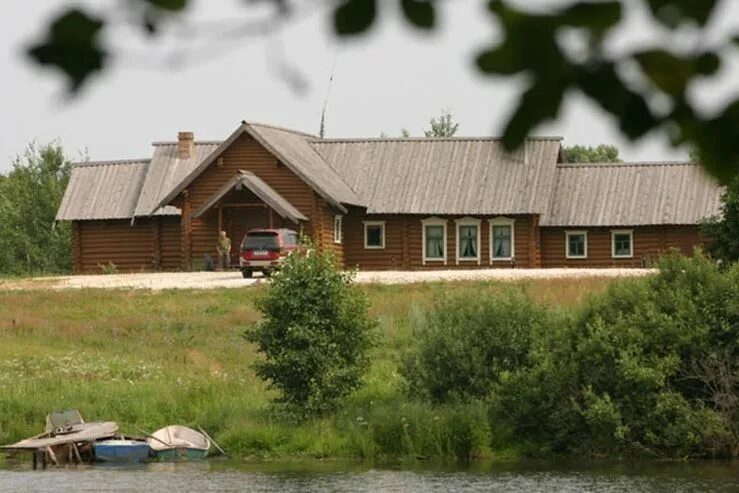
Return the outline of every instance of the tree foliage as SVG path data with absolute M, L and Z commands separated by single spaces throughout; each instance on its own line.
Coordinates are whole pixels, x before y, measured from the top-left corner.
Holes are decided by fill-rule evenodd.
M 454 121 L 453 115 L 449 109 L 443 109 L 438 117 L 431 117 L 429 124 L 429 129 L 423 131 L 426 138 L 446 138 L 453 137 L 457 132 L 459 128 L 459 123 Z
M 577 145 L 563 148 L 564 158 L 565 162 L 570 163 L 604 163 L 621 162 L 619 155 L 619 151 L 615 146 L 603 144 L 594 147 Z
M 659 273 L 651 278 L 613 283 L 606 293 L 589 299 L 585 306 L 573 313 L 535 306 L 523 296 L 454 298 L 437 304 L 408 355 L 403 373 L 412 392 L 435 402 L 475 402 L 484 397 L 490 404 L 490 424 L 498 444 L 507 442 L 535 455 L 570 454 L 603 456 L 646 455 L 652 457 L 739 456 L 739 297 L 739 264 L 722 271 L 712 261 L 699 254 L 690 259 L 673 254 L 662 258 Z
M 623 23 L 627 0 L 575 1 L 540 12 L 506 0 L 488 0 L 487 4 L 492 21 L 500 25 L 502 33 L 492 45 L 480 50 L 474 62 L 479 71 L 490 76 L 525 78 L 529 82 L 504 130 L 504 143 L 509 150 L 518 147 L 538 124 L 557 117 L 568 93 L 577 91 L 612 116 L 625 136 L 634 141 L 655 130 L 664 133 L 675 146 L 691 145 L 700 150 L 701 164 L 725 184 L 739 172 L 739 148 L 733 144 L 739 139 L 739 98 L 710 114 L 700 110 L 689 96 L 693 80 L 716 77 L 728 56 L 735 56 L 735 38 L 729 36 L 712 44 L 697 42 L 692 50 L 665 47 L 663 37 L 649 45 L 625 52 L 603 49 L 608 38 Z M 75 7 L 71 5 L 48 24 L 45 36 L 30 47 L 28 53 L 35 63 L 57 67 L 67 76 L 72 91 L 78 91 L 92 74 L 107 68 L 112 58 L 103 35 L 115 20 Z M 718 0 L 638 0 L 661 29 L 683 38 L 687 27 L 692 27 L 698 40 L 704 39 L 703 33 L 718 4 Z M 377 0 L 340 0 L 333 8 L 333 30 L 341 36 L 348 37 L 366 33 L 380 18 L 379 9 L 395 7 Z M 162 22 L 187 8 L 192 0 L 137 0 L 123 4 L 129 11 L 125 19 L 137 22 L 146 34 L 157 34 Z M 403 17 L 414 27 L 428 32 L 438 25 L 436 2 L 431 0 L 398 0 Z M 288 18 L 307 1 L 271 0 L 280 19 Z M 266 28 L 247 24 L 244 31 L 264 33 Z M 573 43 L 563 42 L 563 34 L 568 34 Z M 251 2 L 245 2 L 245 8 L 253 8 Z
M 298 416 L 320 413 L 332 409 L 337 402 L 359 386 L 368 362 L 367 352 L 371 345 L 375 321 L 368 316 L 368 299 L 360 289 L 352 284 L 353 274 L 339 271 L 331 254 L 310 252 L 307 256 L 295 254 L 288 257 L 280 271 L 273 276 L 272 282 L 256 305 L 263 315 L 263 319 L 244 335 L 255 344 L 265 360 L 255 363 L 256 374 L 281 393 L 279 400 Z
M 702 225 L 702 233 L 711 240 L 707 248 L 708 252 L 714 257 L 723 261 L 731 263 L 739 261 L 739 175 L 727 186 L 722 196 L 722 207 L 720 216 L 709 220 Z
M 8 274 L 57 273 L 71 271 L 71 244 L 69 223 L 54 224 L 55 217 L 70 176 L 71 166 L 58 143 L 40 146 L 30 145 L 22 156 L 17 157 L 10 172 L 6 175 L 0 175 L 0 273 Z
M 407 353 L 401 372 L 408 382 L 411 393 L 439 403 L 488 397 L 493 387 L 505 373 L 519 369 L 526 365 L 532 339 L 545 325 L 545 311 L 520 294 L 510 292 L 502 296 L 495 296 L 485 292 L 471 295 L 467 293 L 440 300 L 428 316 L 426 324 L 414 332 L 415 348 Z

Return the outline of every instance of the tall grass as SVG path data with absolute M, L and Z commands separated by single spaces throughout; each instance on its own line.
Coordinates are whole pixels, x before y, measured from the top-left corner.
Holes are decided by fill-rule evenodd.
M 128 434 L 176 423 L 202 426 L 234 455 L 261 457 L 354 457 L 370 459 L 396 457 L 447 457 L 472 458 L 490 455 L 494 442 L 483 405 L 431 406 L 409 400 L 397 366 L 412 340 L 413 328 L 423 323 L 425 312 L 447 293 L 495 292 L 510 288 L 510 283 L 480 282 L 457 282 L 391 286 L 364 286 L 372 302 L 371 313 L 380 321 L 381 341 L 372 353 L 372 365 L 362 386 L 335 414 L 296 425 L 270 406 L 271 393 L 254 374 L 250 366 L 257 356 L 252 346 L 241 337 L 244 330 L 259 317 L 251 302 L 262 288 L 231 289 L 199 291 L 67 290 L 0 291 L 0 443 L 9 443 L 39 432 L 46 414 L 53 409 L 78 408 L 87 420 L 116 420 Z M 533 299 L 548 304 L 577 304 L 585 294 L 604 290 L 609 280 L 587 279 L 575 283 L 565 280 L 528 281 L 517 285 Z

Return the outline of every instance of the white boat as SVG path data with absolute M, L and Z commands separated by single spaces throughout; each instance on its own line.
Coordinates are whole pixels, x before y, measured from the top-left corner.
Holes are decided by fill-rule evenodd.
M 185 458 L 198 459 L 206 457 L 211 446 L 211 442 L 209 438 L 202 433 L 187 427 L 179 425 L 170 425 L 154 432 L 147 438 L 147 442 L 152 451 L 157 458 Z

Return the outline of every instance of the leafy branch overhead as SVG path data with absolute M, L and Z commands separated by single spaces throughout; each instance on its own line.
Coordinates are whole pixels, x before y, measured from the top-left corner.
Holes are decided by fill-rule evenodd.
M 736 56 L 735 41 L 731 36 L 714 45 L 696 42 L 694 49 L 681 51 L 664 48 L 664 42 L 615 55 L 603 49 L 607 37 L 624 22 L 625 9 L 635 3 L 626 0 L 578 1 L 546 11 L 531 11 L 520 1 L 515 8 L 506 0 L 492 0 L 487 3 L 491 22 L 499 25 L 503 35 L 490 46 L 481 49 L 474 58 L 475 65 L 482 73 L 498 77 L 517 77 L 524 74 L 528 83 L 503 132 L 504 144 L 514 149 L 540 124 L 557 117 L 568 93 L 579 92 L 612 116 L 625 136 L 635 141 L 651 132 L 662 132 L 676 147 L 687 145 L 698 150 L 705 168 L 724 183 L 739 173 L 739 148 L 734 144 L 739 138 L 739 98 L 711 115 L 705 115 L 688 96 L 693 81 L 716 76 L 728 56 Z M 113 22 L 72 6 L 50 23 L 46 37 L 28 50 L 34 62 L 59 68 L 69 80 L 72 93 L 78 91 L 92 74 L 105 69 L 110 57 L 100 34 Z M 348 37 L 366 33 L 379 21 L 379 8 L 399 11 L 411 26 L 423 30 L 433 30 L 439 21 L 435 0 L 397 0 L 398 6 L 376 0 L 341 0 L 332 5 L 333 29 L 339 36 Z M 699 41 L 718 5 L 718 0 L 637 0 L 645 6 L 655 24 L 669 32 L 683 33 L 686 26 L 691 26 Z M 121 5 L 129 9 L 145 33 L 157 34 L 161 21 L 188 8 L 189 0 L 132 0 Z M 271 0 L 280 18 L 289 18 L 304 0 Z M 576 50 L 564 40 L 575 37 L 586 49 Z M 244 2 L 246 10 L 259 2 Z M 622 69 L 636 67 L 638 71 Z

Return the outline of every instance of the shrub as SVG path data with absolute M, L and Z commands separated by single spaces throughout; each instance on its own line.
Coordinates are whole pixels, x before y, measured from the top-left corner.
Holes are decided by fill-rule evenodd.
M 604 295 L 590 299 L 573 323 L 547 335 L 530 355 L 531 366 L 515 373 L 496 388 L 492 416 L 508 425 L 512 434 L 527 441 L 541 451 L 575 452 L 593 454 L 643 454 L 672 457 L 736 454 L 739 449 L 739 325 L 739 266 L 722 273 L 711 261 L 698 254 L 693 260 L 672 254 L 661 261 L 659 275 L 649 279 L 614 283 Z
M 362 291 L 352 285 L 353 274 L 338 271 L 331 253 L 317 254 L 291 255 L 273 279 L 265 294 L 256 300 L 256 307 L 263 313 L 263 319 L 244 335 L 255 344 L 266 359 L 255 364 L 256 374 L 280 392 L 279 402 L 287 404 L 291 411 L 300 416 L 318 413 L 332 409 L 339 400 L 358 387 L 363 373 L 368 365 L 367 352 L 371 345 L 371 333 L 376 323 L 368 317 L 368 300 Z
M 535 305 L 524 295 L 511 291 L 500 296 L 482 292 L 457 295 L 440 301 L 428 316 L 426 326 L 418 328 L 415 334 L 417 345 L 406 357 L 401 372 L 408 382 L 411 393 L 439 402 L 460 401 L 487 397 L 495 384 L 508 373 L 526 365 L 532 339 L 543 326 L 547 317 L 544 309 Z

